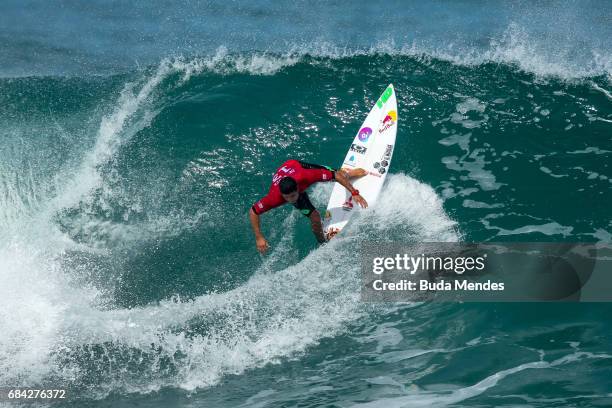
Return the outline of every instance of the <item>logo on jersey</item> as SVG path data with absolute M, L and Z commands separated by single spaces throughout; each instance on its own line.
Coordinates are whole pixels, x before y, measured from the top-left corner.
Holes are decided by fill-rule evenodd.
M 368 149 L 364 146 L 353 143 L 350 148 L 350 150 L 355 152 L 359 154 L 365 154 L 365 153 L 367 150 Z
M 282 178 L 291 174 L 295 173 L 295 169 L 290 167 L 284 166 L 282 166 L 273 177 L 272 181 L 274 185 L 278 185 L 278 184 Z
M 380 129 L 379 127 L 379 132 L 381 133 L 385 131 L 391 127 L 396 123 L 397 119 L 397 112 L 394 110 L 390 110 L 384 118 L 382 122 Z
M 368 127 L 364 127 L 359 131 L 358 135 L 358 139 L 363 142 L 366 142 L 369 138 L 372 133 L 372 129 Z
M 326 210 L 324 217 L 324 219 L 328 219 L 331 218 L 331 212 L 328 210 Z

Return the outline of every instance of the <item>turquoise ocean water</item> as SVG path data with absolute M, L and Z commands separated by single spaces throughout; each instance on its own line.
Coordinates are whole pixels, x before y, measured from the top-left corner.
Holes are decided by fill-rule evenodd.
M 491 407 L 584 407 L 612 405 L 612 308 L 607 304 L 364 304 L 359 297 L 360 265 L 356 262 L 361 242 L 484 241 L 611 242 L 612 160 L 612 6 L 606 1 L 525 2 L 333 3 L 138 2 L 129 6 L 116 2 L 8 2 L 0 16 L 0 266 L 0 386 L 69 388 L 69 399 L 55 405 L 69 407 L 330 407 Z M 273 248 L 265 257 L 257 253 L 247 217 L 248 208 L 267 190 L 273 170 L 290 157 L 337 167 L 370 107 L 389 82 L 394 84 L 398 97 L 399 125 L 394 157 L 380 203 L 354 219 L 345 233 L 319 250 L 303 216 L 287 206 L 262 216 L 263 230 Z M 325 207 L 332 186 L 320 184 L 310 194 L 316 206 Z

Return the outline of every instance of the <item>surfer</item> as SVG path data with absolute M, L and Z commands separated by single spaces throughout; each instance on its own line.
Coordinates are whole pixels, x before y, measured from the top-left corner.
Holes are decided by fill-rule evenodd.
M 367 202 L 352 185 L 348 180 L 351 178 L 361 177 L 367 174 L 366 170 L 360 168 L 335 170 L 329 167 L 295 160 L 287 160 L 274 174 L 268 194 L 253 205 L 249 212 L 250 221 L 256 238 L 256 245 L 258 250 L 263 253 L 267 250 L 269 246 L 261 231 L 260 226 L 259 216 L 265 212 L 286 203 L 290 203 L 310 219 L 312 230 L 318 242 L 323 243 L 328 240 L 324 236 L 320 214 L 310 201 L 305 190 L 313 183 L 336 181 L 348 190 L 351 194 L 353 201 L 358 203 L 363 208 L 367 208 Z

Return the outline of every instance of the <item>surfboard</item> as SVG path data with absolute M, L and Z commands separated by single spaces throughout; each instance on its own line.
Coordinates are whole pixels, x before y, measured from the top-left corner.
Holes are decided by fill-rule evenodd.
M 396 138 L 398 117 L 397 110 L 397 104 L 394 86 L 390 84 L 373 106 L 352 142 L 341 167 L 348 169 L 364 168 L 368 173 L 364 177 L 349 180 L 371 206 L 377 202 L 391 163 Z M 324 217 L 324 233 L 329 239 L 336 235 L 345 227 L 353 213 L 361 209 L 358 203 L 353 202 L 351 194 L 339 183 L 335 183 Z

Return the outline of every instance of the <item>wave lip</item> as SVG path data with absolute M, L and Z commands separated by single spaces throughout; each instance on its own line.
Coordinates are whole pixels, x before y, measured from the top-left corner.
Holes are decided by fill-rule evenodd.
M 578 44 L 564 42 L 562 38 L 548 38 L 531 34 L 517 23 L 510 23 L 500 36 L 490 38 L 485 46 L 450 42 L 445 43 L 417 40 L 397 40 L 390 38 L 365 47 L 353 47 L 325 41 L 316 41 L 306 44 L 295 44 L 288 46 L 287 51 L 247 52 L 232 53 L 226 46 L 221 46 L 210 56 L 193 58 L 195 71 L 201 72 L 205 69 L 220 74 L 247 73 L 257 75 L 266 75 L 273 74 L 285 67 L 294 65 L 299 62 L 318 64 L 326 60 L 345 60 L 357 57 L 411 57 L 423 62 L 446 61 L 458 66 L 475 67 L 486 64 L 503 64 L 540 77 L 553 77 L 566 80 L 581 79 L 603 76 L 610 80 L 612 76 L 612 50 L 593 45 L 594 48 L 580 48 Z

